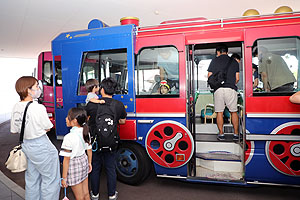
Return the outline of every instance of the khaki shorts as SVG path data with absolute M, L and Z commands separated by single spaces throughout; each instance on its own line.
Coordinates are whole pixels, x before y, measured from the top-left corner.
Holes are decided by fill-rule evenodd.
M 237 93 L 234 89 L 230 88 L 220 88 L 216 90 L 214 94 L 214 100 L 215 112 L 223 112 L 225 108 L 226 105 L 230 112 L 237 112 Z

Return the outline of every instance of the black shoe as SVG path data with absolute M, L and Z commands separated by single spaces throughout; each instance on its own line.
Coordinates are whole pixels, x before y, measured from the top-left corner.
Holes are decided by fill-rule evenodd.
M 223 141 L 225 140 L 225 135 L 223 134 L 219 134 L 217 137 L 218 140 Z
M 234 134 L 233 137 L 233 141 L 238 141 L 239 139 L 239 138 L 238 134 Z

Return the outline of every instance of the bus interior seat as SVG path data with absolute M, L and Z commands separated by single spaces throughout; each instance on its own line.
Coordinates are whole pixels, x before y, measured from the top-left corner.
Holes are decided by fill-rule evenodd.
M 214 111 L 214 105 L 213 94 L 209 92 L 202 93 L 198 92 L 196 94 L 195 100 L 196 99 L 195 109 L 195 113 L 196 117 L 202 117 L 200 118 L 204 119 L 204 123 L 206 123 L 206 119 L 212 119 L 212 123 L 213 123 L 213 119 L 216 118 L 216 114 Z
M 206 104 L 204 109 L 201 110 L 201 118 L 204 118 L 204 124 L 206 124 L 207 119 L 211 119 L 211 123 L 213 124 L 213 118 L 214 120 L 217 116 L 217 115 L 214 110 L 214 104 Z
M 151 94 L 159 93 L 159 88 L 161 79 L 160 81 L 160 75 L 155 75 L 154 77 L 154 81 L 155 81 L 153 86 L 151 90 Z

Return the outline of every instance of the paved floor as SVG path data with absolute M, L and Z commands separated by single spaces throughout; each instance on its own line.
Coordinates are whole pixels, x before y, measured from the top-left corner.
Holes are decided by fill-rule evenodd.
M 148 179 L 142 184 L 138 186 L 132 186 L 117 182 L 117 189 L 119 192 L 119 200 L 136 200 L 140 199 L 147 200 L 226 200 L 300 200 L 300 188 L 269 186 L 246 187 L 242 187 L 225 185 L 205 184 L 181 182 L 177 180 L 170 179 L 158 178 L 152 173 Z M 4 165 L 6 159 L 9 151 L 18 142 L 18 135 L 9 134 L 9 123 L 0 124 L 0 200 L 15 200 L 24 199 L 24 188 L 25 184 L 24 177 L 24 173 L 13 174 L 6 169 Z M 102 175 L 100 182 L 100 200 L 107 200 L 107 195 L 105 174 Z M 70 188 L 67 188 L 67 195 L 70 200 L 75 200 Z M 54 140 L 54 144 L 58 147 L 61 143 Z M 63 196 L 61 191 L 61 200 Z

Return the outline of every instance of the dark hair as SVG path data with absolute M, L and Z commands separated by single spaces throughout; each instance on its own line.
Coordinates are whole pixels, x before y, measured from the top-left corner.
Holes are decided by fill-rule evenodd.
M 68 115 L 68 119 L 71 121 L 75 119 L 76 119 L 78 123 L 82 128 L 83 126 L 83 137 L 85 142 L 90 143 L 89 130 L 87 123 L 87 115 L 86 111 L 82 108 L 79 108 L 75 107 L 70 109 L 69 108 Z
M 100 85 L 101 90 L 103 87 L 105 94 L 112 95 L 114 94 L 117 86 L 117 83 L 113 78 L 110 77 L 103 79 Z
M 92 91 L 94 88 L 95 87 L 99 86 L 99 84 L 98 80 L 94 79 L 88 79 L 86 82 L 85 86 L 87 91 L 89 92 L 93 92 Z
M 256 64 L 252 63 L 252 68 L 256 70 L 257 72 L 258 70 L 258 66 Z
M 258 55 L 258 50 L 257 46 L 254 46 L 252 50 L 252 56 L 255 57 Z
M 227 45 L 226 45 L 222 43 L 220 45 L 219 43 L 217 47 L 216 48 L 216 52 L 219 51 L 221 53 L 227 53 L 228 52 L 228 48 Z
M 24 100 L 28 95 L 28 89 L 31 89 L 38 80 L 35 78 L 31 76 L 23 76 L 19 78 L 16 82 L 15 87 L 16 91 L 19 95 L 21 100 Z
M 241 60 L 241 58 L 239 54 L 235 53 L 233 53 L 231 57 L 232 58 L 239 60 Z

